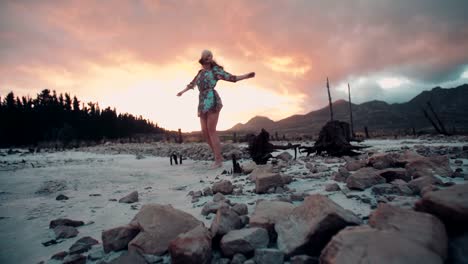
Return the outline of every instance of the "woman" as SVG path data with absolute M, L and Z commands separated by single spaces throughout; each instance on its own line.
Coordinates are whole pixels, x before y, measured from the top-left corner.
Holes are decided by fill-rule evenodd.
M 218 121 L 219 113 L 223 105 L 218 93 L 214 89 L 218 80 L 222 80 L 232 82 L 236 82 L 244 79 L 253 78 L 256 74 L 253 72 L 243 75 L 233 75 L 225 71 L 222 66 L 219 65 L 214 61 L 212 52 L 208 50 L 203 50 L 199 63 L 204 67 L 202 67 L 192 81 L 188 84 L 186 88 L 176 95 L 180 96 L 189 89 L 193 89 L 197 84 L 199 92 L 198 117 L 200 117 L 201 126 L 204 139 L 206 140 L 214 154 L 215 162 L 209 167 L 213 169 L 221 167 L 223 159 L 221 153 L 221 147 L 219 138 L 216 132 L 216 126 Z

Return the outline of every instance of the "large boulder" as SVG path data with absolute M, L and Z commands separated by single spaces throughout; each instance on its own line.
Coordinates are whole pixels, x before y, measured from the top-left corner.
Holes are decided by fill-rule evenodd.
M 347 162 L 346 162 L 344 166 L 344 168 L 348 171 L 356 171 L 366 166 L 365 161 L 361 160 L 351 160 Z
M 461 185 L 456 185 L 440 190 L 426 193 L 415 205 L 416 210 L 426 212 L 433 214 L 443 221 L 449 231 L 468 231 L 468 184 L 459 184 Z
M 422 190 L 426 187 L 434 185 L 441 185 L 443 182 L 441 180 L 434 176 L 430 175 L 426 176 L 424 176 L 414 179 L 408 183 L 408 186 L 417 194 L 421 194 Z
M 265 174 L 260 174 L 256 175 L 255 184 L 255 192 L 260 194 L 261 193 L 265 193 L 272 187 L 282 187 L 283 185 L 283 180 L 280 174 L 278 173 L 263 173 Z
M 368 164 L 376 169 L 384 169 L 394 167 L 398 165 L 397 159 L 399 158 L 399 154 L 397 153 L 379 153 L 372 155 L 368 160 Z
M 139 234 L 128 244 L 129 251 L 135 250 L 145 254 L 161 255 L 167 252 L 170 241 L 174 239 L 180 234 L 189 231 L 202 223 L 190 214 L 184 212 L 174 208 L 170 205 L 152 204 L 145 204 L 135 216 L 130 223 L 131 227 L 135 227 L 140 230 Z
M 235 211 L 230 208 L 226 207 L 220 207 L 217 212 L 215 217 L 212 222 L 210 229 L 213 237 L 220 237 L 226 234 L 232 230 L 238 229 L 242 226 L 240 217 Z
M 284 219 L 288 217 L 291 212 L 295 207 L 293 204 L 285 202 L 279 201 L 262 200 L 257 203 L 254 210 L 249 222 L 250 226 L 255 227 L 261 227 L 266 229 L 269 233 L 272 240 L 276 239 L 276 233 L 274 229 L 275 224 Z
M 209 201 L 204 205 L 202 209 L 201 214 L 205 216 L 210 214 L 211 213 L 216 213 L 220 207 L 229 207 L 229 205 L 224 201 L 220 201 L 216 202 L 212 201 Z
M 211 233 L 204 225 L 200 225 L 185 233 L 180 234 L 175 239 L 171 241 L 169 246 L 169 250 L 171 257 L 171 263 L 176 264 L 180 263 L 181 264 L 205 264 L 210 263 L 212 251 L 211 242 Z
M 226 180 L 222 180 L 213 184 L 212 189 L 212 190 L 214 194 L 218 193 L 225 194 L 231 194 L 233 191 L 234 187 L 232 183 L 230 181 Z
M 254 228 L 248 228 L 236 230 L 231 231 L 222 237 L 220 244 L 223 255 L 231 258 L 234 254 L 239 253 L 246 255 L 251 254 L 255 249 L 267 247 L 269 240 L 268 231 L 262 228 L 252 227 Z
M 302 205 L 295 207 L 287 218 L 280 221 L 275 225 L 275 229 L 278 235 L 277 243 L 279 249 L 283 251 L 287 256 L 308 252 L 309 253 L 313 252 L 318 253 L 323 248 L 333 235 L 345 227 L 351 225 L 357 225 L 361 223 L 361 219 L 348 210 L 346 210 L 325 196 L 319 194 L 316 194 L 306 197 Z
M 371 215 L 369 219 L 369 225 L 380 230 L 387 230 L 399 232 L 401 236 L 414 241 L 424 246 L 433 251 L 443 259 L 445 259 L 447 255 L 447 247 L 448 241 L 445 228 L 442 222 L 436 217 L 430 214 L 418 212 L 412 210 L 399 208 L 388 204 L 381 203 L 375 211 Z
M 423 157 L 415 158 L 411 160 L 407 163 L 405 167 L 409 175 L 413 176 L 417 174 L 428 175 L 432 176 L 436 175 L 444 177 L 449 177 L 454 173 L 450 166 L 448 156 L 433 156 L 431 157 Z
M 321 253 L 320 258 L 320 263 L 327 264 L 363 263 L 394 264 L 412 264 L 416 263 L 435 264 L 440 264 L 444 263 L 441 257 L 433 251 L 422 245 L 406 238 L 398 232 L 374 229 L 368 226 L 360 226 L 358 227 L 347 227 L 334 236 Z
M 256 165 L 252 172 L 249 175 L 249 179 L 254 182 L 255 182 L 257 176 L 260 175 L 273 173 L 273 165 L 271 164 L 259 164 L 261 165 Z
M 123 250 L 128 248 L 128 243 L 141 231 L 137 228 L 133 227 L 129 225 L 126 225 L 105 230 L 102 232 L 101 237 L 103 245 L 104 253 L 108 253 L 112 251 L 116 251 Z
M 377 184 L 384 183 L 386 182 L 385 178 L 381 177 L 378 173 L 378 170 L 375 169 L 370 167 L 366 167 L 360 169 L 354 173 L 349 176 L 346 180 L 347 187 L 350 189 L 361 190 L 365 190 L 365 189 Z
M 387 183 L 391 182 L 397 179 L 400 179 L 405 181 L 406 182 L 412 181 L 411 180 L 411 176 L 409 175 L 408 174 L 405 168 L 386 168 L 388 169 L 383 169 L 378 171 L 379 176 L 385 178 Z

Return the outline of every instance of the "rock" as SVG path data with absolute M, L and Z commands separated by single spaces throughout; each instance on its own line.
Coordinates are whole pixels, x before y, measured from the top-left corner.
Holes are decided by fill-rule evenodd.
M 373 167 L 374 168 L 379 170 L 393 167 L 397 165 L 397 159 L 399 158 L 399 154 L 397 153 L 379 153 L 372 155 L 368 160 L 368 165 Z
M 169 246 L 169 250 L 171 258 L 171 263 L 178 264 L 176 263 L 186 264 L 205 264 L 210 263 L 212 251 L 211 242 L 211 234 L 209 230 L 203 225 L 199 225 L 193 229 L 188 232 L 180 234 L 177 238 L 171 241 Z
M 108 264 L 146 264 L 148 263 L 144 257 L 139 253 L 135 251 L 127 251 L 118 257 L 109 262 Z
M 86 236 L 79 239 L 73 244 L 71 246 L 68 253 L 71 255 L 73 254 L 77 254 L 82 253 L 87 251 L 94 245 L 99 244 L 99 242 L 95 239 L 89 236 Z
M 201 214 L 205 216 L 210 214 L 211 213 L 216 213 L 220 207 L 229 207 L 229 205 L 223 201 L 219 202 L 208 202 L 204 205 L 202 209 Z
M 422 189 L 427 186 L 429 186 L 435 184 L 442 184 L 442 181 L 434 176 L 430 175 L 432 176 L 426 176 L 420 177 L 409 182 L 408 185 L 416 194 L 421 194 Z
M 280 154 L 276 156 L 276 158 L 284 161 L 287 162 L 293 159 L 293 157 L 289 152 L 285 151 Z
M 374 168 L 366 167 L 367 168 L 362 168 L 357 171 L 349 176 L 346 180 L 347 186 L 350 189 L 361 190 L 365 190 L 365 189 L 377 184 L 384 183 L 386 182 L 385 178 L 382 177 L 378 175 L 378 171 Z
M 411 180 L 411 176 L 407 174 L 407 173 L 406 169 L 402 168 L 387 168 L 389 169 L 385 169 L 378 171 L 378 173 L 381 177 L 385 178 L 387 183 L 391 182 L 397 179 L 400 179 L 406 182 L 412 181 Z
M 60 251 L 62 252 L 59 252 L 55 254 L 51 257 L 51 259 L 58 260 L 63 260 L 68 254 L 68 252 L 64 251 Z
M 133 192 L 124 197 L 120 199 L 119 198 L 119 203 L 133 203 L 138 201 L 138 193 L 137 191 L 133 191 Z
M 344 168 L 348 171 L 356 171 L 364 167 L 365 166 L 365 162 L 360 160 L 352 160 L 345 163 Z
M 236 212 L 229 208 L 225 207 L 220 207 L 222 208 L 219 208 L 214 219 L 211 224 L 210 230 L 211 230 L 213 236 L 217 236 L 220 237 L 226 234 L 232 230 L 238 229 L 241 228 L 241 221 L 239 216 Z
M 248 224 L 249 224 L 250 219 L 249 216 L 245 215 L 241 215 L 243 216 L 240 216 L 241 224 L 242 229 L 244 227 Z
M 257 164 L 255 162 L 251 161 L 244 163 L 241 164 L 242 169 L 245 174 L 250 174 L 257 166 Z
M 227 199 L 225 197 L 222 193 L 218 192 L 213 196 L 213 202 L 219 202 Z
M 405 181 L 398 179 L 391 182 L 391 184 L 397 189 L 397 193 L 400 195 L 413 195 L 414 193 L 413 191 Z
M 203 190 L 203 195 L 206 196 L 211 196 L 213 195 L 213 191 L 212 191 L 211 187 L 205 187 Z
M 372 190 L 371 190 L 374 195 L 394 194 L 399 194 L 399 188 L 394 185 L 388 183 L 384 183 L 382 184 L 378 184 L 372 187 Z
M 112 251 L 116 251 L 123 250 L 128 248 L 128 243 L 141 231 L 136 228 L 129 225 L 125 225 L 127 226 L 122 226 L 109 229 L 103 231 L 101 235 L 103 246 L 104 253 L 108 253 Z
M 293 177 L 289 175 L 281 175 L 282 181 L 284 185 L 291 183 L 293 181 Z
M 236 203 L 238 204 L 235 204 L 232 208 L 232 210 L 236 212 L 239 216 L 246 215 L 248 214 L 248 208 L 246 204 Z
M 249 178 L 251 181 L 255 182 L 257 175 L 269 174 L 273 173 L 273 165 L 271 164 L 264 164 L 260 165 L 256 165 L 256 168 L 250 173 Z
M 67 238 L 76 237 L 78 233 L 78 231 L 75 227 L 69 226 L 59 225 L 61 226 L 57 226 L 52 230 L 54 230 L 55 236 L 56 239 L 60 239 Z
M 398 232 L 374 229 L 368 226 L 360 226 L 356 227 L 347 227 L 334 236 L 321 253 L 320 258 L 320 263 L 326 264 L 367 263 L 391 264 L 395 263 L 406 264 L 421 263 L 422 259 L 425 264 L 442 264 L 443 260 L 437 254 L 416 242 L 407 239 Z
M 214 194 L 218 193 L 225 194 L 230 194 L 232 193 L 234 188 L 231 182 L 227 180 L 223 180 L 213 184 L 212 189 Z
M 351 225 L 357 225 L 361 223 L 361 219 L 355 215 L 350 211 L 346 210 L 325 196 L 318 194 L 307 196 L 303 204 L 293 209 L 286 219 L 281 220 L 275 225 L 275 229 L 278 234 L 278 248 L 288 256 L 294 255 L 306 252 L 309 253 L 313 252 L 318 253 L 323 248 L 333 235 L 345 227 Z
M 436 175 L 444 177 L 449 177 L 452 175 L 453 171 L 450 166 L 448 156 L 434 156 L 432 157 L 422 157 L 414 159 L 408 162 L 405 167 L 409 175 L 413 176 L 413 175 L 417 173 L 428 176 L 432 176 Z
M 274 227 L 276 223 L 283 219 L 287 218 L 292 211 L 296 206 L 286 202 L 276 201 L 263 200 L 256 204 L 256 206 L 252 215 L 250 218 L 249 223 L 251 227 L 260 227 L 266 229 L 269 233 L 270 238 L 273 242 L 277 236 Z
M 255 263 L 258 264 L 283 264 L 284 260 L 284 254 L 280 250 L 268 248 L 263 248 L 259 249 L 255 249 Z
M 136 227 L 140 229 L 140 231 L 136 237 L 130 241 L 128 245 L 129 251 L 138 251 L 144 254 L 161 255 L 167 252 L 170 241 L 174 239 L 180 234 L 189 231 L 202 223 L 191 215 L 180 210 L 176 209 L 169 205 L 162 205 L 152 203 L 154 204 L 145 204 L 135 216 L 130 223 L 131 227 Z
M 290 262 L 292 264 L 319 264 L 319 263 L 318 259 L 307 255 L 298 255 L 291 257 Z
M 448 231 L 456 232 L 459 233 L 463 231 L 468 231 L 468 184 L 459 184 L 440 190 L 434 192 L 430 192 L 424 195 L 415 205 L 416 210 L 433 214 L 443 221 Z
M 249 228 L 237 230 L 232 230 L 222 237 L 220 244 L 222 253 L 226 256 L 230 257 L 237 253 L 240 253 L 246 255 L 252 253 L 255 249 L 260 248 L 267 247 L 269 240 L 268 233 L 266 229 L 254 227 L 253 228 Z
M 70 198 L 66 196 L 67 195 L 59 194 L 56 198 L 56 200 L 67 200 Z
M 97 260 L 104 258 L 105 255 L 103 249 L 99 247 L 92 247 L 89 253 L 88 254 L 87 258 L 92 261 Z
M 442 222 L 436 217 L 430 214 L 417 212 L 412 210 L 399 208 L 388 204 L 379 204 L 378 208 L 372 213 L 369 219 L 369 225 L 377 229 L 399 232 L 401 236 L 420 244 L 439 255 L 443 259 L 445 259 L 447 255 L 447 248 L 448 240 L 445 228 Z
M 68 226 L 76 227 L 84 225 L 84 222 L 82 221 L 73 220 L 64 218 L 60 218 L 58 219 L 52 220 L 49 225 L 49 228 L 52 229 L 56 227 L 57 226 L 63 225 Z
M 242 254 L 238 253 L 234 255 L 230 263 L 231 264 L 242 264 L 247 260 L 245 256 Z
M 325 187 L 325 191 L 330 192 L 338 191 L 341 190 L 338 184 L 334 183 L 330 183 L 332 184 L 327 184 Z
M 297 255 L 291 258 L 291 264 L 319 264 L 318 258 L 313 257 L 306 255 Z
M 85 264 L 86 262 L 86 257 L 80 254 L 71 254 L 73 255 L 68 255 L 64 258 L 62 263 L 65 264 Z
M 283 181 L 281 176 L 277 173 L 266 173 L 264 174 L 259 174 L 256 176 L 255 185 L 255 192 L 260 194 L 263 193 L 267 192 L 269 188 L 275 187 L 279 187 L 283 186 Z

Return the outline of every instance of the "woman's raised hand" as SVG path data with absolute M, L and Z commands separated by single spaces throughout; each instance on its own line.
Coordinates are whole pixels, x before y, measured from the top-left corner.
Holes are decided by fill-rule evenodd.
M 255 72 L 250 72 L 249 74 L 248 72 L 247 78 L 251 78 L 255 77 Z
M 177 96 L 181 96 L 183 94 L 182 90 L 181 92 L 177 93 Z

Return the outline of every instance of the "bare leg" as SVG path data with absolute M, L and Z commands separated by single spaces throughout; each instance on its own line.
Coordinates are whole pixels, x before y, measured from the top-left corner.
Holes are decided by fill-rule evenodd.
M 221 146 L 219 138 L 216 132 L 216 128 L 220 111 L 219 111 L 215 113 L 208 113 L 207 121 L 207 125 L 209 136 L 210 137 L 213 148 L 213 152 L 215 157 L 215 161 L 213 165 L 211 166 L 214 168 L 223 166 L 222 165 L 222 163 L 223 159 L 221 153 Z
M 200 115 L 200 124 L 201 122 L 202 135 L 204 139 L 209 145 L 212 151 L 213 151 L 213 147 L 209 134 L 207 126 L 207 116 L 205 115 Z

